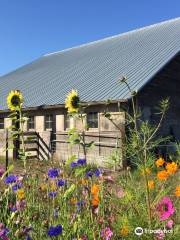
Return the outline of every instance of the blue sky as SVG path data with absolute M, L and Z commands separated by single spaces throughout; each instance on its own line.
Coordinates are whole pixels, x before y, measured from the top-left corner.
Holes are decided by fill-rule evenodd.
M 0 75 L 5 74 L 45 54 L 85 43 L 131 30 L 137 28 L 172 18 L 179 17 L 180 4 L 180 0 L 152 0 L 148 1 L 144 0 L 0 0 Z

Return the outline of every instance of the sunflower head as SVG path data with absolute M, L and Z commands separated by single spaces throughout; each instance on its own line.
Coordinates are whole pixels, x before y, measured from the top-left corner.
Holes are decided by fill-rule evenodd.
M 7 103 L 8 107 L 11 111 L 18 110 L 22 107 L 23 101 L 23 97 L 20 91 L 16 90 L 12 90 L 8 95 L 7 99 Z
M 77 90 L 72 90 L 67 96 L 65 102 L 65 106 L 68 110 L 69 113 L 77 113 L 79 111 L 80 103 L 80 98 L 79 98 Z

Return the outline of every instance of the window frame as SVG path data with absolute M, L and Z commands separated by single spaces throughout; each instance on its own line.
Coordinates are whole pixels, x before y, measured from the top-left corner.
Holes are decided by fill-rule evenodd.
M 5 128 L 5 119 L 4 118 L 0 118 L 0 126 L 0 130 L 4 130 Z M 1 128 L 2 125 L 4 127 Z M 2 119 L 2 123 L 1 121 Z
M 47 131 L 52 131 L 53 125 L 53 120 L 54 122 L 53 115 L 54 114 L 48 114 L 44 116 L 44 130 Z M 52 119 L 47 120 L 47 117 L 50 117 Z M 48 126 L 47 128 L 47 123 L 51 125 L 51 127 Z
M 35 130 L 36 127 L 35 122 L 35 116 L 31 115 L 33 116 L 28 116 L 27 127 L 28 130 Z M 30 122 L 30 118 L 33 118 L 33 121 Z M 33 126 L 34 127 L 31 126 L 30 128 L 31 123 Z
M 91 130 L 95 129 L 98 129 L 99 127 L 99 113 L 94 111 L 95 112 L 88 112 L 86 115 L 86 122 L 89 130 L 90 128 L 90 130 L 93 129 Z M 91 122 L 89 125 L 90 119 L 93 125 L 94 123 L 95 125 L 96 126 L 91 125 Z M 96 113 L 97 117 L 95 119 L 94 117 Z M 92 120 L 91 118 L 89 119 L 90 116 L 93 116 Z

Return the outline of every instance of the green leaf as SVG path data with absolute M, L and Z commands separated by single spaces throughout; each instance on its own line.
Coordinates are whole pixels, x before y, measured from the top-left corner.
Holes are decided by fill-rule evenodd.
M 66 190 L 63 197 L 66 198 L 70 196 L 71 194 L 72 196 L 72 194 L 75 190 L 76 189 L 76 185 L 74 184 L 72 184 L 69 189 Z

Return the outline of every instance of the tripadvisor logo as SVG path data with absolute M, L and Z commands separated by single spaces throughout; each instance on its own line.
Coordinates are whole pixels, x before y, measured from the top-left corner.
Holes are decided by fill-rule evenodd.
M 135 234 L 139 236 L 143 234 L 143 228 L 139 227 L 136 227 L 135 230 Z

